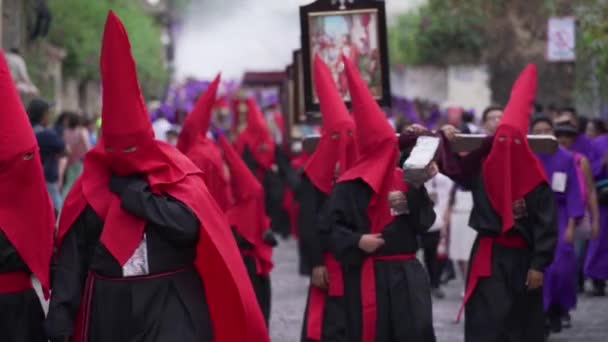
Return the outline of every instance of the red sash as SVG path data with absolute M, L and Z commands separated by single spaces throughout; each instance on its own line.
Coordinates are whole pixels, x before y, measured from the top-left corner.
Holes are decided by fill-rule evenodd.
M 368 256 L 363 262 L 361 272 L 361 295 L 363 331 L 362 342 L 374 342 L 376 339 L 376 328 L 377 310 L 376 295 L 375 278 L 374 261 L 404 261 L 413 259 L 417 256 L 414 254 L 398 254 L 400 255 L 376 256 Z
M 33 288 L 30 274 L 23 272 L 10 272 L 8 273 L 0 273 L 0 294 L 5 294 L 21 292 L 28 290 Z
M 320 341 L 322 334 L 322 324 L 324 313 L 325 303 L 327 295 L 334 297 L 338 297 L 343 296 L 343 280 L 341 267 L 337 260 L 329 253 L 325 253 L 323 256 L 329 277 L 329 287 L 327 292 L 312 285 L 309 296 L 307 317 L 306 336 L 309 340 Z
M 520 234 L 511 234 L 502 234 L 496 237 L 480 237 L 477 249 L 470 264 L 469 276 L 467 280 L 465 296 L 462 304 L 457 316 L 456 322 L 460 321 L 461 316 L 466 304 L 472 295 L 480 279 L 483 278 L 490 277 L 492 273 L 492 249 L 494 244 L 510 248 L 525 248 L 529 245 Z

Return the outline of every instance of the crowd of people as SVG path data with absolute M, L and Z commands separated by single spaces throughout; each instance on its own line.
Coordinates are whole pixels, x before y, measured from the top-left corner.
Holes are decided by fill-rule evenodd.
M 63 200 L 82 171 L 82 160 L 87 151 L 96 143 L 97 129 L 95 122 L 84 118 L 81 114 L 67 111 L 58 114 L 53 125 L 52 121 L 53 103 L 37 98 L 30 101 L 27 107 L 27 114 L 36 136 L 39 145 L 46 183 L 56 213 L 61 209 Z
M 0 150 L 2 202 L 0 213 L 0 326 L 10 342 L 126 341 L 269 341 L 268 327 L 271 309 L 271 274 L 276 236 L 298 238 L 301 276 L 311 277 L 301 341 L 357 341 L 361 342 L 436 341 L 431 302 L 445 298 L 442 285 L 458 276 L 464 280 L 461 314 L 465 313 L 465 341 L 539 341 L 570 326 L 579 293 L 605 297 L 605 282 L 608 277 L 608 168 L 606 164 L 608 136 L 602 120 L 585 121 L 573 108 L 543 110 L 534 104 L 537 78 L 535 65 L 528 65 L 515 82 L 508 104 L 487 107 L 479 125 L 461 110 L 451 111 L 433 127 L 390 122 L 349 57 L 340 56 L 353 108 L 347 109 L 330 69 L 318 56 L 314 61 L 313 78 L 322 118 L 320 134 L 314 150 L 293 149 L 279 133 L 285 131 L 276 106 L 268 106 L 265 114 L 252 97 L 239 96 L 230 105 L 218 99 L 219 76 L 209 83 L 178 128 L 161 116 L 152 123 L 140 89 L 127 34 L 118 16 L 108 13 L 101 49 L 100 70 L 103 86 L 101 120 L 84 121 L 78 113 L 62 112 L 51 126 L 53 104 L 36 98 L 24 109 L 3 54 L 0 54 L 0 95 L 5 109 L 0 117 L 0 137 L 6 142 Z M 435 158 L 418 174 L 402 168 L 420 136 L 438 136 L 440 143 Z M 452 147 L 461 132 L 482 132 L 487 135 L 479 147 L 457 154 Z M 528 135 L 538 135 L 546 142 L 558 141 L 559 145 L 553 152 L 538 152 Z M 45 299 L 51 299 L 46 317 L 31 284 L 32 274 L 40 282 Z M 232 109 L 232 123 L 216 122 L 225 119 L 227 107 Z

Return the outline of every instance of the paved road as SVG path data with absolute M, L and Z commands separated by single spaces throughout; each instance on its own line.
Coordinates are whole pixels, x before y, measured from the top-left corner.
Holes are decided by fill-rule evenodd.
M 297 260 L 296 243 L 292 241 L 285 241 L 275 251 L 275 268 L 272 275 L 273 295 L 273 307 L 271 321 L 271 336 L 273 342 L 299 342 L 301 327 L 301 321 L 305 305 L 307 286 L 307 280 L 297 275 Z M 560 335 L 552 336 L 550 342 L 603 342 L 608 341 L 608 299 L 592 299 L 581 296 L 577 311 L 573 313 L 573 328 L 566 331 Z M 447 298 L 436 302 L 434 306 L 434 320 L 438 342 L 463 342 L 463 326 L 453 324 L 454 319 L 460 303 L 461 282 L 454 281 L 446 288 Z

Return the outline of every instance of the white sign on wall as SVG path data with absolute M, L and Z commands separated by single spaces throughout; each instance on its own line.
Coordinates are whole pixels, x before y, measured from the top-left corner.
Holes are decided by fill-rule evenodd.
M 548 30 L 546 58 L 551 62 L 570 62 L 576 59 L 575 47 L 576 47 L 575 25 L 576 25 L 574 17 L 555 17 L 549 18 L 548 25 Z

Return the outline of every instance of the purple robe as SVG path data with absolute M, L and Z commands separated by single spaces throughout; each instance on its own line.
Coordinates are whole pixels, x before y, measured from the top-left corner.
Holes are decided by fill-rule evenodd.
M 602 152 L 594 142 L 584 134 L 580 134 L 575 140 L 570 148 L 573 151 L 581 154 L 585 156 L 589 161 L 594 178 L 598 178 L 602 171 L 602 161 L 603 157 Z
M 574 245 L 564 240 L 564 236 L 569 218 L 579 218 L 583 216 L 585 209 L 583 197 L 576 168 L 575 160 L 573 154 L 560 147 L 554 154 L 537 154 L 544 167 L 548 179 L 553 188 L 557 206 L 559 237 L 552 264 L 545 270 L 544 287 L 544 303 L 546 312 L 551 306 L 558 306 L 565 310 L 571 310 L 576 306 L 577 291 L 576 287 L 577 263 Z M 565 191 L 560 191 L 554 186 L 554 180 L 565 174 Z
M 600 280 L 608 280 L 608 206 L 600 204 L 600 224 L 599 233 L 597 238 L 589 242 L 586 258 L 584 271 L 586 276 L 593 279 Z M 603 179 L 608 178 L 608 171 L 603 168 L 603 157 L 608 151 L 608 135 L 602 135 L 593 140 L 594 149 L 599 152 L 599 171 L 595 179 Z

